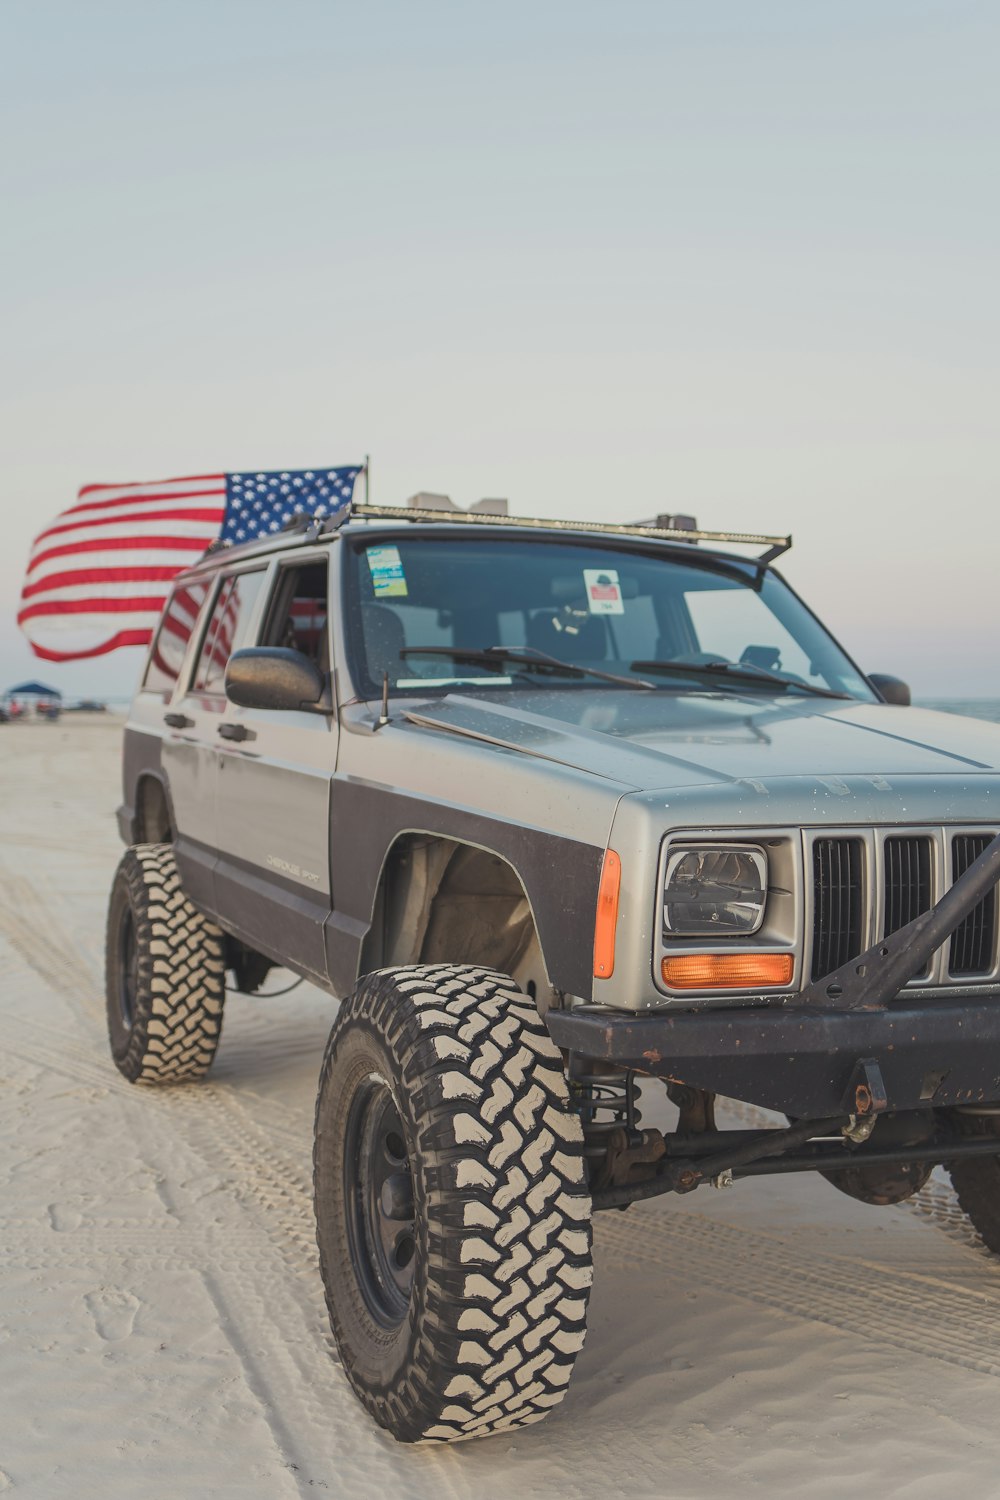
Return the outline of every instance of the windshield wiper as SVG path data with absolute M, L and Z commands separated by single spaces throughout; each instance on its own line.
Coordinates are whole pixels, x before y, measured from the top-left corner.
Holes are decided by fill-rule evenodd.
M 591 677 L 625 687 L 652 690 L 656 685 L 640 677 L 630 677 L 565 661 L 535 648 L 511 648 L 495 645 L 487 648 L 472 648 L 429 646 L 410 646 L 402 648 L 399 653 L 404 659 L 413 656 L 438 656 L 483 667 L 489 670 L 500 671 L 506 662 L 576 678 Z M 630 665 L 633 671 L 663 675 L 724 676 L 731 681 L 841 700 L 848 699 L 849 695 L 777 675 L 764 669 L 746 668 L 731 662 L 688 663 L 665 660 L 635 660 Z
M 847 699 L 850 695 L 823 688 L 789 678 L 761 669 L 751 669 L 729 662 L 688 663 L 665 660 L 636 660 L 630 664 L 633 670 L 654 674 L 703 676 L 719 675 L 727 677 L 731 681 L 764 686 L 780 690 L 790 691 L 842 700 Z
M 630 688 L 649 690 L 656 688 L 654 684 L 639 678 L 629 677 L 564 661 L 534 648 L 511 648 L 495 645 L 483 649 L 431 646 L 426 647 L 410 646 L 402 648 L 399 653 L 403 659 L 413 655 L 442 656 L 460 662 L 465 662 L 498 671 L 507 662 L 577 678 L 592 677 Z

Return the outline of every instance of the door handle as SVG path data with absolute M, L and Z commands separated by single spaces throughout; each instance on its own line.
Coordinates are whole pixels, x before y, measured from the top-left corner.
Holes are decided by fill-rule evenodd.
M 194 727 L 194 721 L 181 713 L 169 712 L 164 715 L 164 723 L 171 727 L 180 729 Z
M 254 732 L 245 725 L 240 723 L 227 722 L 219 725 L 217 729 L 217 734 L 224 739 L 231 741 L 242 741 L 256 737 Z

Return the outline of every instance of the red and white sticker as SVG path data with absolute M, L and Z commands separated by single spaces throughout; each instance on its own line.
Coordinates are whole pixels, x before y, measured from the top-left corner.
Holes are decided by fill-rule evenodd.
M 609 569 L 584 569 L 583 573 L 590 613 L 598 615 L 617 615 L 624 614 L 624 604 L 617 570 Z

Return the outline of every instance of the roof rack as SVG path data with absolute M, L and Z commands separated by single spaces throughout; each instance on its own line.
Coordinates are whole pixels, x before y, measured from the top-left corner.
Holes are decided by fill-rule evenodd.
M 733 532 L 716 532 L 676 527 L 608 522 L 592 522 L 542 519 L 451 510 L 380 506 L 354 503 L 329 520 L 338 527 L 348 520 L 387 519 L 467 525 L 482 525 L 606 534 L 610 533 L 692 543 L 700 541 L 730 545 L 762 546 L 766 549 L 756 561 L 765 566 L 792 547 L 792 537 Z

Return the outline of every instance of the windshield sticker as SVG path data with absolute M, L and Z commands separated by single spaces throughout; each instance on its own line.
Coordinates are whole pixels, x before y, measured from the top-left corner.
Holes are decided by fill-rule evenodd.
M 584 569 L 583 573 L 590 613 L 597 615 L 624 615 L 624 604 L 617 570 L 609 569 Z
M 369 548 L 366 554 L 372 580 L 374 595 L 378 598 L 407 596 L 408 589 L 398 548 L 392 545 Z

